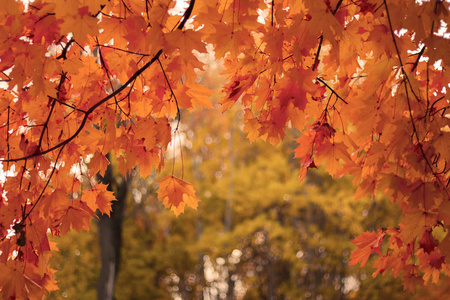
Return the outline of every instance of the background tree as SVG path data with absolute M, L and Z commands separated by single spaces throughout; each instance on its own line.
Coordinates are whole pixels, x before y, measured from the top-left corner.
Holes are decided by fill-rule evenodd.
M 108 185 L 108 190 L 115 192 L 116 200 L 112 203 L 110 215 L 100 214 L 98 223 L 99 231 L 98 230 L 101 254 L 101 271 L 99 277 L 99 281 L 97 289 L 97 298 L 100 299 L 110 300 L 114 299 L 114 289 L 115 283 L 119 270 L 121 257 L 122 239 L 122 231 L 126 198 L 129 197 L 130 184 L 130 178 L 120 176 L 117 171 L 115 175 L 112 165 L 109 165 L 104 175 L 101 179 L 104 184 Z

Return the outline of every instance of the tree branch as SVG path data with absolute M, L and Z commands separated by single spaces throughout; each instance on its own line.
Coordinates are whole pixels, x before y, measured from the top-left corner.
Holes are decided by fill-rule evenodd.
M 189 6 L 186 10 L 183 16 L 183 18 L 178 27 L 176 28 L 180 30 L 184 28 L 185 24 L 190 17 L 191 14 L 193 10 L 195 4 L 195 0 L 191 0 L 189 4 Z
M 326 86 L 331 92 L 335 94 L 337 98 L 344 102 L 346 104 L 348 104 L 348 102 L 346 101 L 334 91 L 334 89 L 329 86 L 322 78 L 318 77 L 315 79 L 317 80 Z
M 314 65 L 313 63 L 312 71 L 315 71 L 317 67 L 319 61 L 319 57 L 321 49 L 321 48 L 323 41 L 323 35 L 322 35 L 318 38 L 320 39 L 317 52 L 315 58 Z
M 411 70 L 411 72 L 415 72 L 414 71 L 416 68 L 419 62 L 419 61 L 423 54 L 426 47 L 424 46 L 426 45 L 424 45 L 418 54 L 418 56 Z
M 344 0 L 339 0 L 339 1 L 336 6 L 332 13 L 332 15 L 335 15 L 337 12 L 343 1 Z
M 178 130 L 178 129 L 181 119 L 181 115 L 179 106 L 178 101 L 174 92 L 169 81 L 164 69 L 160 60 L 158 58 L 158 62 L 160 66 L 166 81 L 168 85 L 172 95 L 175 100 L 175 101 L 177 108 L 177 114 L 178 118 L 177 125 L 175 131 L 176 133 Z
M 93 112 L 100 106 L 124 90 L 140 75 L 154 63 L 159 58 L 163 51 L 161 48 L 153 57 L 153 58 L 131 76 L 121 87 L 117 89 L 114 93 L 110 94 L 95 104 L 86 111 L 80 125 L 74 134 L 67 139 L 50 148 L 46 150 L 37 152 L 29 155 L 17 158 L 7 159 L 0 159 L 0 161 L 5 162 L 15 162 L 20 161 L 39 156 L 44 155 L 48 153 L 64 146 L 76 138 L 83 129 L 87 122 L 89 115 Z

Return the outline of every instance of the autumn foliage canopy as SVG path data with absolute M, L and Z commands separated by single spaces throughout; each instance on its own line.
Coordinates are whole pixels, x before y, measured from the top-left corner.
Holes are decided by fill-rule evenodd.
M 108 164 L 107 153 L 115 154 L 121 172 L 125 174 L 138 165 L 142 177 L 164 168 L 164 155 L 173 136 L 177 134 L 177 123 L 182 109 L 213 108 L 210 98 L 211 92 L 196 80 L 203 67 L 198 54 L 212 47 L 217 60 L 222 59 L 228 79 L 223 87 L 220 107 L 224 112 L 239 102 L 244 112 L 244 129 L 250 142 L 260 138 L 274 144 L 283 140 L 288 126 L 301 131 L 295 155 L 299 160 L 300 178 L 305 178 L 307 169 L 323 164 L 332 176 L 353 175 L 356 188 L 355 199 L 382 192 L 403 210 L 403 222 L 396 227 L 363 233 L 352 242 L 357 245 L 350 264 L 365 264 L 371 254 L 376 253 L 374 276 L 390 270 L 394 276 L 402 276 L 405 287 L 412 289 L 418 284 L 437 283 L 441 275 L 450 275 L 450 235 L 446 235 L 450 222 L 450 136 L 449 99 L 446 94 L 450 79 L 446 71 L 450 59 L 446 25 L 450 24 L 449 5 L 444 1 L 328 0 L 247 0 L 187 1 L 181 11 L 174 9 L 175 0 L 36 0 L 27 5 L 21 1 L 3 0 L 0 7 L 0 114 L 0 157 L 2 169 L 0 211 L 0 285 L 2 298 L 41 299 L 46 291 L 56 288 L 52 270 L 47 263 L 54 247 L 49 240 L 50 235 L 62 235 L 71 230 L 87 230 L 96 210 L 109 214 L 114 195 L 94 179 L 95 175 L 104 173 Z M 159 198 L 178 215 L 186 206 L 197 208 L 194 186 L 169 174 L 159 181 Z

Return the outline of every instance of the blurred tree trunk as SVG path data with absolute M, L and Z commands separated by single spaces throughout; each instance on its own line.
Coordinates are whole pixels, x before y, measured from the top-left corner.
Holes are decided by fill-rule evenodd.
M 101 270 L 98 283 L 97 292 L 97 296 L 99 300 L 115 300 L 114 293 L 115 282 L 119 271 L 121 246 L 122 242 L 122 222 L 124 214 L 125 203 L 129 188 L 129 180 L 120 176 L 114 176 L 113 171 L 113 167 L 111 163 L 107 169 L 103 178 L 100 175 L 99 177 L 103 184 L 108 184 L 108 190 L 114 191 L 117 201 L 112 202 L 112 211 L 109 217 L 107 214 L 99 215 L 98 229 L 99 227 L 99 241 L 101 252 Z
M 231 232 L 232 228 L 232 204 L 234 196 L 234 185 L 233 181 L 234 179 L 233 174 L 235 166 L 234 151 L 234 142 L 233 144 L 234 136 L 234 128 L 235 127 L 231 126 L 230 131 L 230 137 L 228 145 L 229 149 L 228 150 L 228 163 L 230 172 L 229 173 L 228 198 L 227 196 L 224 221 L 225 232 Z M 229 268 L 228 271 L 228 277 L 227 281 L 228 287 L 226 298 L 228 300 L 233 300 L 235 299 L 234 295 L 235 283 L 233 279 L 235 272 L 233 269 Z

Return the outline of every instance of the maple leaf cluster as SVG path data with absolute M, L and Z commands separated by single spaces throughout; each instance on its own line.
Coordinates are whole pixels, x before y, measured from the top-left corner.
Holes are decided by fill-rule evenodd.
M 287 126 L 301 131 L 295 155 L 300 159 L 301 177 L 305 177 L 307 169 L 323 163 L 331 175 L 353 174 L 357 198 L 383 192 L 404 211 L 403 223 L 398 227 L 365 234 L 357 239 L 352 263 L 365 262 L 373 252 L 379 255 L 374 265 L 377 275 L 390 269 L 395 276 L 401 273 L 407 288 L 419 282 L 438 281 L 441 273 L 449 275 L 448 236 L 437 237 L 434 232 L 440 228 L 446 232 L 450 222 L 450 171 L 450 120 L 447 115 L 449 78 L 446 72 L 450 57 L 446 52 L 449 45 L 444 24 L 449 24 L 448 3 L 441 1 L 417 3 L 411 0 L 391 1 L 368 0 L 354 1 L 331 0 L 277 1 L 192 1 L 182 16 L 172 12 L 176 1 L 166 0 L 66 0 L 37 0 L 26 5 L 20 1 L 4 0 L 0 8 L 0 79 L 3 83 L 0 93 L 0 157 L 3 170 L 0 207 L 0 274 L 6 278 L 0 282 L 2 298 L 41 298 L 44 292 L 55 288 L 52 271 L 46 263 L 53 248 L 47 236 L 63 234 L 70 230 L 89 229 L 89 222 L 97 210 L 109 214 L 114 195 L 92 178 L 108 166 L 107 153 L 115 153 L 122 174 L 138 166 L 143 177 L 164 168 L 164 155 L 172 136 L 169 120 L 180 116 L 180 110 L 211 106 L 208 89 L 198 83 L 197 76 L 203 65 L 194 53 L 206 52 L 206 44 L 212 44 L 217 59 L 223 59 L 227 79 L 220 104 L 225 111 L 239 101 L 244 109 L 244 128 L 251 142 L 259 138 L 274 144 L 284 139 Z M 198 200 L 193 187 L 183 180 L 169 175 L 160 180 L 159 198 L 178 215 L 186 205 L 196 208 Z M 84 169 L 90 158 L 89 170 Z

